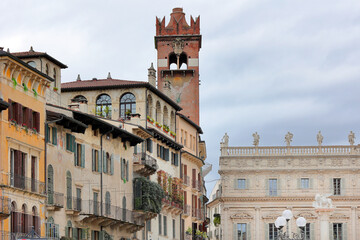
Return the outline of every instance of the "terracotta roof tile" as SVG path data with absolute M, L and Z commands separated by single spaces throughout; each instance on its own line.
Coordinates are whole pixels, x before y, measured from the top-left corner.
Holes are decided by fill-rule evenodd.
M 138 81 L 123 80 L 115 79 L 94 79 L 92 80 L 85 80 L 77 81 L 62 83 L 61 86 L 62 89 L 81 88 L 87 88 L 102 87 L 117 86 L 121 86 L 139 84 L 143 84 L 148 82 Z
M 12 52 L 11 54 L 21 59 L 37 57 L 43 57 L 51 61 L 56 64 L 62 68 L 67 68 L 67 66 L 56 59 L 52 57 L 45 52 L 25 51 L 27 52 Z

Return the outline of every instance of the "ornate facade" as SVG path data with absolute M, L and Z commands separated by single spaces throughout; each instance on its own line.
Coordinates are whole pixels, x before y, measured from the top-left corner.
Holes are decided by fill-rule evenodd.
M 318 146 L 291 146 L 292 134 L 288 133 L 285 138 L 286 146 L 272 147 L 264 147 L 258 146 L 259 136 L 254 135 L 254 147 L 235 147 L 229 146 L 229 138 L 226 134 L 221 143 L 220 167 L 219 172 L 221 179 L 220 185 L 221 195 L 210 202 L 209 207 L 221 203 L 221 227 L 223 234 L 223 239 L 254 239 L 259 240 L 266 239 L 271 240 L 276 238 L 277 230 L 274 225 L 276 218 L 281 215 L 283 210 L 291 209 L 295 217 L 303 216 L 307 219 L 306 232 L 307 239 L 335 239 L 334 236 L 342 236 L 342 239 L 357 240 L 360 233 L 358 227 L 360 220 L 358 205 L 360 198 L 360 153 L 359 146 L 354 145 L 354 134 L 350 133 L 349 138 L 350 146 L 323 146 L 321 133 L 317 134 Z M 321 195 L 330 197 L 334 208 L 329 208 L 324 211 L 320 210 L 312 203 Z M 293 232 L 297 232 L 295 221 L 292 221 L 290 228 Z

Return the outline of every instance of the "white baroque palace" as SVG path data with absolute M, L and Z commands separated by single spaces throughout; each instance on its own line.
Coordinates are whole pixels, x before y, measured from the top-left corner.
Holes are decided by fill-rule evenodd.
M 301 216 L 307 218 L 306 233 L 306 239 L 334 239 L 355 240 L 360 238 L 360 215 L 358 207 L 360 203 L 360 156 L 359 145 L 354 145 L 354 135 L 350 132 L 349 139 L 350 145 L 344 146 L 324 146 L 320 140 L 318 146 L 290 146 L 292 134 L 288 132 L 286 146 L 266 147 L 258 146 L 259 136 L 256 136 L 254 147 L 229 147 L 229 137 L 226 133 L 220 144 L 221 153 L 219 173 L 221 177 L 219 194 L 208 203 L 209 213 L 212 207 L 221 205 L 221 224 L 217 226 L 219 234 L 213 234 L 211 239 L 272 240 L 277 239 L 277 230 L 274 224 L 275 220 L 286 209 L 290 209 L 296 218 Z M 294 221 L 290 221 L 290 228 L 292 232 L 299 232 Z M 209 216 L 212 220 L 214 216 Z

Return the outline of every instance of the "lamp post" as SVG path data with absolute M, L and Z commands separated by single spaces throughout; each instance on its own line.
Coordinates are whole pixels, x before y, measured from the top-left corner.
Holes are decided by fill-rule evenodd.
M 278 235 L 277 240 L 304 240 L 305 238 L 305 233 L 306 219 L 302 217 L 297 218 L 296 223 L 297 225 L 300 229 L 300 233 L 292 233 L 292 238 L 290 237 L 289 224 L 290 219 L 293 218 L 293 213 L 289 210 L 284 210 L 282 216 L 278 217 L 275 222 L 275 226 L 278 230 Z M 286 225 L 286 232 L 283 232 L 283 229 Z

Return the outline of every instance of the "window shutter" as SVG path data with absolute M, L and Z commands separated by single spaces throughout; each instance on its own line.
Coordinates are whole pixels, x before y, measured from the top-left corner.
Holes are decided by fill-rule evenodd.
M 74 150 L 75 148 L 74 155 L 74 166 L 77 166 L 77 157 L 76 144 L 75 145 Z
M 86 233 L 87 229 L 81 229 L 81 239 L 87 239 L 86 235 L 88 235 Z
M 68 237 L 69 235 L 69 231 L 67 230 L 69 230 L 67 226 L 65 226 L 65 236 Z
M 34 128 L 35 126 L 34 127 L 33 116 L 33 111 L 30 109 L 28 109 L 28 116 L 29 126 L 30 128 Z
M 137 154 L 137 145 L 135 145 L 134 148 L 134 154 Z
M 264 225 L 265 231 L 265 240 L 269 240 L 269 224 L 265 223 Z
M 163 150 L 164 150 L 162 146 L 159 146 L 160 150 L 160 158 L 164 159 L 164 157 Z
M 235 222 L 233 225 L 233 239 L 235 240 L 239 239 L 237 237 L 237 225 Z
M 56 127 L 52 127 L 52 143 L 53 145 L 57 145 L 57 128 Z
M 114 173 L 114 157 L 112 153 L 111 155 L 111 159 L 109 160 L 111 160 L 110 165 L 111 167 L 110 172 L 112 176 Z
M 330 178 L 330 184 L 331 194 L 334 195 L 334 189 L 333 178 Z
M 126 166 L 126 180 L 129 181 L 129 161 L 127 161 Z
M 72 228 L 72 235 L 73 239 L 77 239 L 77 229 L 76 228 Z
M 47 144 L 50 140 L 49 137 L 50 139 L 49 134 L 50 136 L 49 132 L 50 134 L 50 129 L 48 125 L 49 124 L 46 124 L 45 133 L 45 141 Z
M 315 227 L 314 224 L 316 223 L 310 223 L 310 238 L 311 240 L 315 240 L 314 227 Z
M 95 234 L 94 230 L 91 230 L 91 238 L 92 240 L 95 239 Z
M 97 160 L 98 162 L 98 172 L 100 172 L 101 174 L 102 170 L 102 151 L 99 151 Z
M 20 126 L 23 122 L 23 116 L 22 105 L 19 103 L 17 103 L 17 107 L 18 119 L 18 123 Z
M 106 173 L 107 173 L 107 164 L 106 153 L 107 152 L 103 151 L 102 159 L 104 160 L 102 160 L 103 166 L 103 172 Z
M 85 146 L 83 143 L 81 146 L 81 167 L 85 168 Z
M 158 143 L 157 146 L 157 157 L 160 157 L 160 147 Z
M 162 230 L 161 219 L 162 217 L 160 213 L 158 216 L 158 220 L 159 230 L 158 228 L 159 232 L 159 236 L 160 235 L 162 234 Z
M 246 228 L 247 226 L 247 236 L 246 240 L 251 240 L 251 232 L 250 223 L 247 223 Z
M 95 152 L 94 148 L 93 150 L 92 148 L 92 171 L 95 171 L 96 169 L 95 153 Z
M 104 235 L 104 231 L 100 231 L 99 236 L 99 240 L 105 240 Z
M 179 166 L 179 162 L 178 155 L 176 152 L 175 157 L 175 166 Z
M 334 239 L 333 234 L 333 223 L 329 223 L 329 239 Z
M 153 144 L 152 140 L 149 140 L 149 146 L 150 144 L 149 151 L 151 154 L 153 151 Z
M 348 233 L 347 228 L 347 223 L 343 223 L 342 226 L 343 224 L 343 240 L 347 240 Z
M 345 188 L 346 185 L 345 184 L 345 178 L 341 178 L 340 183 L 340 195 L 345 195 L 346 186 Z
M 122 158 L 121 160 L 121 178 L 123 181 L 124 177 L 124 163 L 122 162 L 124 162 Z
M 11 99 L 8 99 L 8 102 L 10 105 L 8 109 L 8 121 L 9 121 L 14 118 L 13 115 L 13 104 Z
M 269 196 L 269 179 L 264 180 L 267 182 L 265 182 L 266 196 Z
M 35 127 L 39 133 L 40 131 L 40 113 L 36 112 L 35 113 L 35 120 L 33 121 L 35 121 L 34 125 L 35 123 Z

